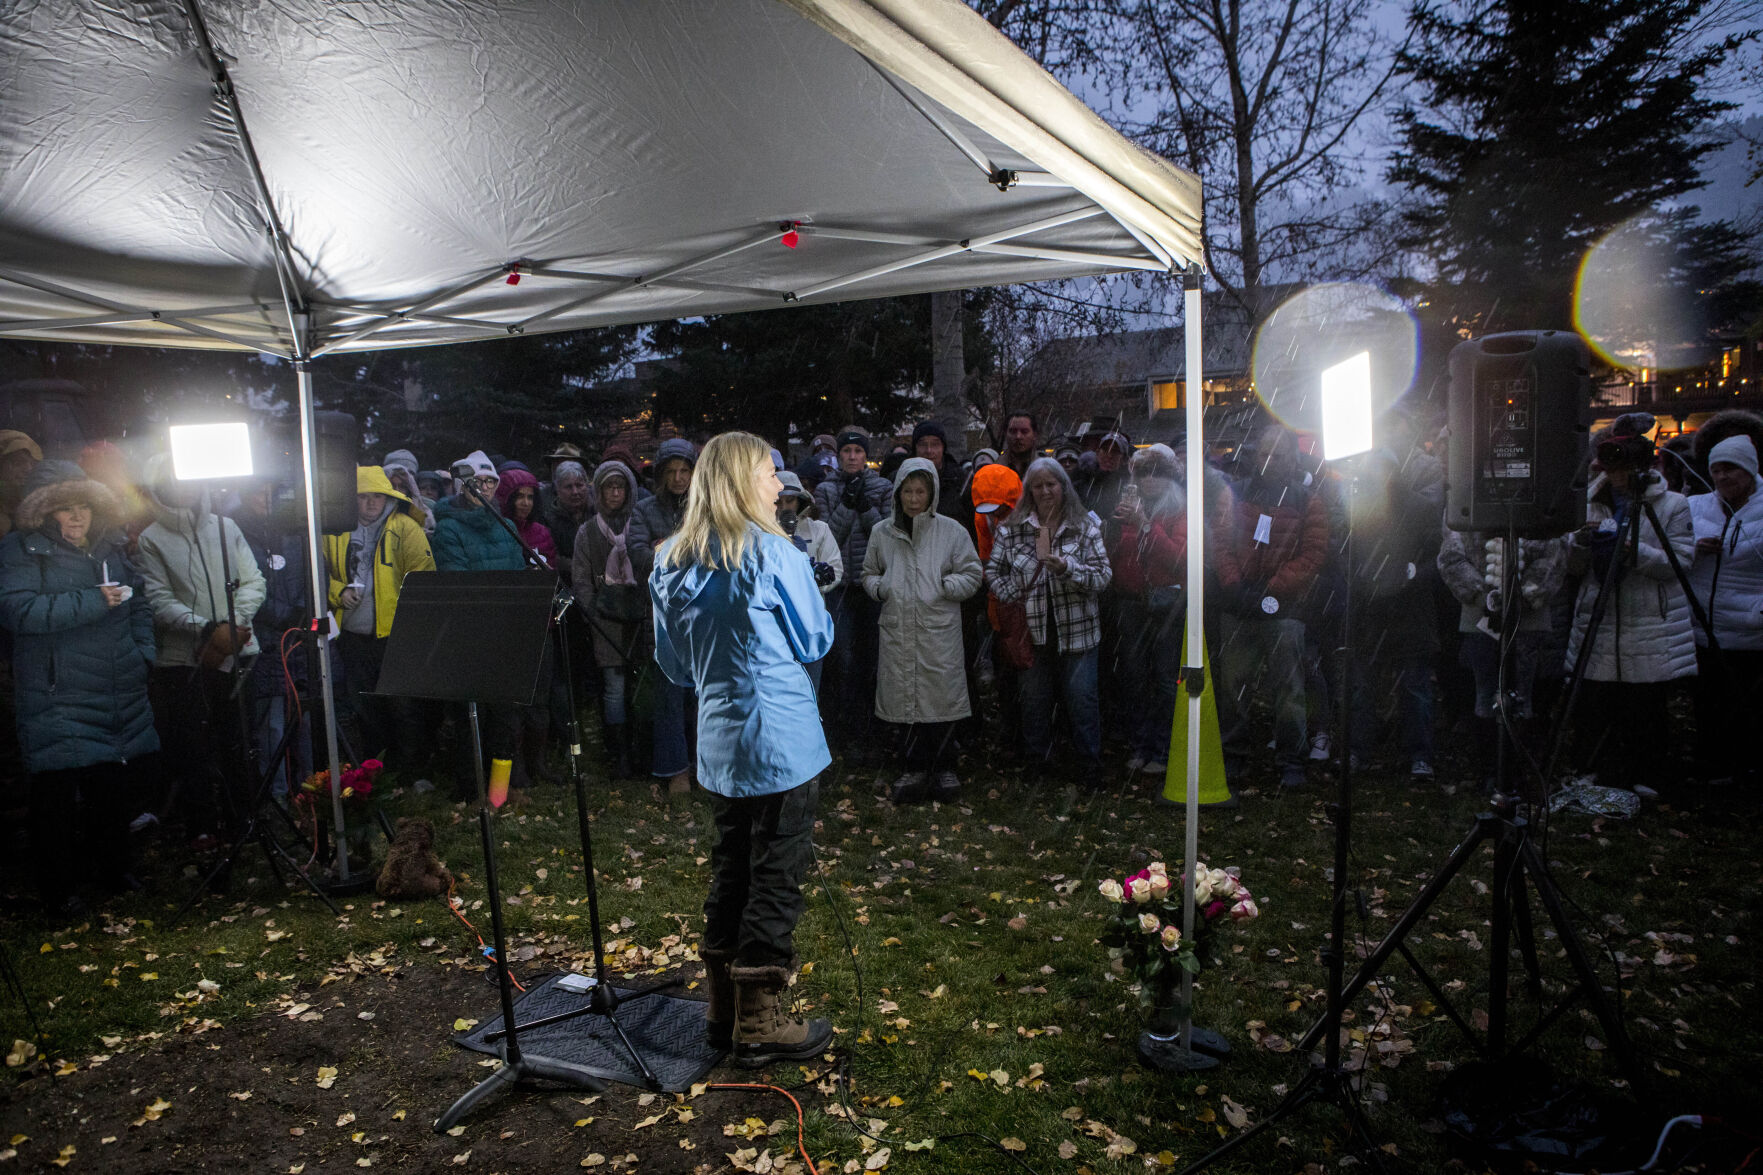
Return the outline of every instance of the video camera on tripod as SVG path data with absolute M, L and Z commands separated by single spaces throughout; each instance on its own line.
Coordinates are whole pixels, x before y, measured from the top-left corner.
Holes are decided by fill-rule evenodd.
M 1656 419 L 1651 413 L 1636 411 L 1618 417 L 1612 427 L 1612 435 L 1597 444 L 1595 454 L 1598 464 L 1605 468 L 1617 467 L 1637 471 L 1643 478 L 1651 471 L 1657 456 L 1657 446 L 1649 435 L 1656 427 Z

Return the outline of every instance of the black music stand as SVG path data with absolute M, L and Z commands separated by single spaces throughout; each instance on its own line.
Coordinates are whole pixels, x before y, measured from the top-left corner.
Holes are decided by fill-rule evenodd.
M 490 806 L 484 777 L 478 703 L 533 704 L 542 667 L 555 589 L 553 577 L 517 572 L 426 572 L 410 574 L 403 583 L 375 694 L 466 703 L 477 786 L 478 812 L 503 1023 L 511 1027 L 500 1043 L 501 1067 L 453 1103 L 434 1125 L 442 1132 L 481 1103 L 525 1080 L 544 1080 L 600 1092 L 608 1083 L 581 1065 L 523 1052 L 519 1044 L 503 920 Z

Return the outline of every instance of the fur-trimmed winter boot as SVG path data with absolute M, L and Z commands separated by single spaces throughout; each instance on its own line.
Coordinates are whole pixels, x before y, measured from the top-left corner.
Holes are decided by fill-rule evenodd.
M 736 1064 L 745 1068 L 759 1068 L 781 1060 L 800 1060 L 814 1057 L 829 1047 L 833 1034 L 829 1021 L 818 1018 L 807 1020 L 789 1015 L 787 990 L 794 975 L 793 967 L 782 965 L 748 966 L 736 965 L 731 968 L 737 1003 L 734 1055 Z
M 731 974 L 734 951 L 705 949 L 700 952 L 706 971 L 705 984 L 708 998 L 705 1029 L 706 1040 L 714 1047 L 726 1050 L 732 1047 L 736 1016 L 736 991 Z

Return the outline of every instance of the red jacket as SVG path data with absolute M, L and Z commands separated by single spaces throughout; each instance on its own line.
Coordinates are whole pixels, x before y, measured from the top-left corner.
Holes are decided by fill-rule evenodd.
M 1284 603 L 1296 602 L 1308 589 L 1321 570 L 1327 557 L 1329 530 L 1326 513 L 1319 493 L 1308 493 L 1301 504 L 1293 503 L 1291 495 L 1278 505 L 1266 505 L 1241 496 L 1235 500 L 1218 537 L 1215 561 L 1221 585 L 1230 590 L 1248 584 L 1265 584 L 1266 592 Z M 1269 517 L 1268 542 L 1257 542 L 1255 538 L 1262 516 Z
M 1149 520 L 1144 532 L 1131 523 L 1120 523 L 1118 540 L 1110 545 L 1114 574 L 1112 586 L 1118 592 L 1131 595 L 1141 594 L 1147 587 L 1181 586 L 1185 578 L 1186 542 L 1186 521 L 1185 509 Z

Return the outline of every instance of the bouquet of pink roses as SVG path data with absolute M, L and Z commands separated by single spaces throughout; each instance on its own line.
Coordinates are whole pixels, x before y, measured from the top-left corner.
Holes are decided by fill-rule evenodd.
M 1184 875 L 1170 876 L 1163 861 L 1153 861 L 1147 868 L 1120 881 L 1109 877 L 1100 883 L 1097 891 L 1115 907 L 1101 940 L 1115 964 L 1139 980 L 1141 1003 L 1151 1004 L 1165 993 L 1178 967 L 1194 974 L 1199 970 L 1198 943 L 1184 939 L 1182 902 Z M 1260 912 L 1251 893 L 1233 869 L 1211 869 L 1202 862 L 1195 867 L 1194 894 L 1196 913 L 1195 938 L 1202 936 L 1214 921 L 1224 918 L 1235 921 L 1257 918 Z

